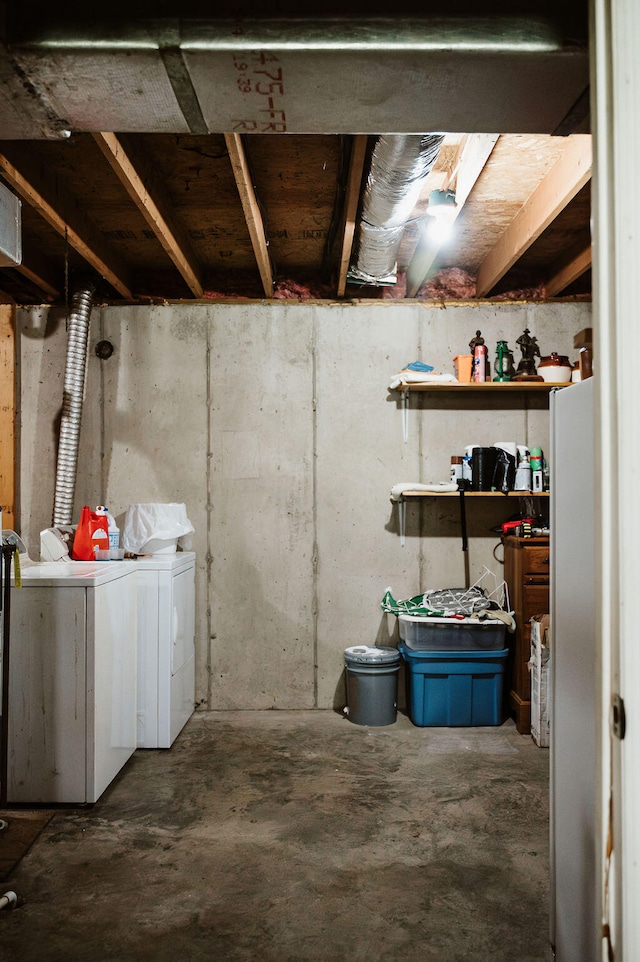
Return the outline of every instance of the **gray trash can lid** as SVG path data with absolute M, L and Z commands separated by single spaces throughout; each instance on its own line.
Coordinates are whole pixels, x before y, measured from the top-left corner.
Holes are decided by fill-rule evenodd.
M 347 648 L 344 653 L 345 660 L 356 663 L 369 664 L 388 664 L 400 661 L 400 655 L 397 649 L 389 647 L 381 647 L 361 645 Z

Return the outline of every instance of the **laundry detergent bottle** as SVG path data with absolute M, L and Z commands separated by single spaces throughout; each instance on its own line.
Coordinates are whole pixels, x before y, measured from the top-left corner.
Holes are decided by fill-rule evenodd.
M 105 511 L 99 505 L 95 512 L 92 513 L 91 528 L 91 536 L 93 553 L 95 558 L 99 560 L 107 560 L 109 552 L 109 546 L 108 523 Z
M 119 548 L 120 532 L 113 517 L 109 512 L 106 506 L 99 505 L 96 509 L 96 514 L 107 517 L 109 549 Z

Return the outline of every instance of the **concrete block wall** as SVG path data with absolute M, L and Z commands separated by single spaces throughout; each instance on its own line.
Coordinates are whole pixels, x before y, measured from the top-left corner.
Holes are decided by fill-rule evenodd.
M 399 395 L 386 389 L 393 373 L 418 358 L 451 372 L 454 355 L 467 352 L 469 339 L 481 328 L 492 356 L 497 339 L 506 338 L 512 347 L 525 326 L 537 337 L 543 354 L 553 350 L 573 356 L 573 334 L 591 324 L 590 304 L 491 304 L 438 306 L 384 301 L 364 304 L 257 303 L 106 307 L 93 310 L 76 505 L 106 503 L 121 522 L 129 502 L 183 500 L 196 530 L 192 544 L 197 553 L 197 703 L 211 709 L 322 708 L 343 705 L 343 650 L 355 643 L 395 643 L 395 620 L 381 614 L 379 603 L 387 585 L 401 598 L 427 588 L 458 585 L 481 576 L 484 565 L 502 579 L 500 540 L 490 529 L 517 510 L 517 502 L 487 499 L 468 505 L 469 552 L 462 553 L 457 500 L 425 500 L 408 505 L 406 547 L 400 546 L 397 508 L 389 502 L 389 488 L 398 481 L 448 480 L 451 454 L 461 454 L 466 444 L 510 440 L 549 447 L 547 398 L 482 397 L 411 395 L 408 444 L 403 442 Z M 51 524 L 56 436 L 66 344 L 64 317 L 53 309 L 19 311 L 21 402 L 19 525 L 34 558 L 38 556 L 40 529 Z M 92 347 L 104 337 L 116 347 L 110 360 L 98 361 Z

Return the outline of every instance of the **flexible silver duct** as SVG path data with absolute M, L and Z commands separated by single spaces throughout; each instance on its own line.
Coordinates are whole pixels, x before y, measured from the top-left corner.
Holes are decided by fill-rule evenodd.
M 424 181 L 436 161 L 444 136 L 439 134 L 387 135 L 379 137 L 373 152 L 370 169 L 364 193 L 356 260 L 348 274 L 348 279 L 353 283 L 381 286 L 396 283 L 396 260 L 404 229 L 419 198 Z
M 64 381 L 62 410 L 56 472 L 53 519 L 53 526 L 72 524 L 80 431 L 84 394 L 90 315 L 93 299 L 94 290 L 88 287 L 73 294 L 68 325 L 68 339 Z

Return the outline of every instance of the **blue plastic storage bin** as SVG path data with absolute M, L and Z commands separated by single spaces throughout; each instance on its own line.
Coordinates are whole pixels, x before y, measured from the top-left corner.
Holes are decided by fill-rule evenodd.
M 459 727 L 499 725 L 502 720 L 502 696 L 504 669 L 509 649 L 490 651 L 415 651 L 400 642 L 398 648 L 407 668 L 407 703 L 410 719 L 418 727 Z

